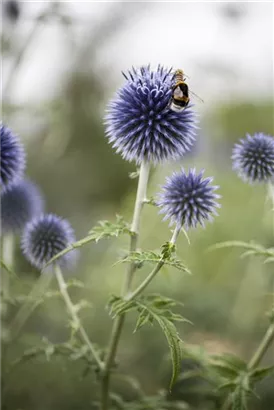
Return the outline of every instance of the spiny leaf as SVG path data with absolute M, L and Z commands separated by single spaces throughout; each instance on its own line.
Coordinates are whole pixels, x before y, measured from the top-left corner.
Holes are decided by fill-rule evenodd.
M 274 366 L 270 366 L 270 367 L 259 368 L 254 370 L 251 372 L 250 373 L 251 382 L 256 382 L 260 381 L 265 378 L 271 375 L 274 371 Z
M 116 218 L 116 222 L 112 223 L 112 222 L 106 220 L 102 221 L 99 221 L 98 225 L 94 227 L 90 232 L 89 230 L 89 236 L 93 237 L 93 240 L 96 242 L 104 238 L 116 237 L 120 235 L 125 233 L 131 235 L 132 233 L 130 229 L 130 225 L 124 220 L 122 216 L 117 215 Z
M 227 366 L 231 369 L 236 371 L 238 373 L 246 370 L 247 368 L 247 363 L 243 360 L 237 356 L 229 353 L 224 353 L 220 355 L 212 355 L 211 358 L 213 360 L 213 364 L 214 364 L 218 363 L 222 365 Z
M 228 242 L 224 242 L 216 244 L 210 247 L 208 250 L 211 251 L 218 249 L 234 247 L 241 248 L 247 250 L 241 255 L 244 257 L 253 255 L 258 256 L 262 256 L 266 258 L 265 262 L 273 262 L 274 260 L 274 248 L 266 248 L 259 244 L 253 243 L 248 243 L 241 241 L 226 241 Z
M 214 363 L 216 364 L 211 364 L 211 368 L 214 370 L 222 377 L 229 380 L 234 380 L 237 378 L 238 374 L 238 372 L 234 369 L 226 365 L 219 363 Z
M 172 372 L 172 376 L 169 387 L 171 388 L 176 380 L 180 372 L 181 366 L 181 340 L 174 324 L 171 320 L 171 318 L 167 318 L 164 314 L 166 314 L 166 311 L 163 312 L 155 310 L 149 306 L 145 305 L 144 303 L 137 300 L 136 302 L 137 306 L 141 307 L 143 312 L 147 310 L 149 317 L 153 318 L 159 325 L 163 331 L 167 339 L 170 350 L 172 361 L 173 367 Z
M 120 260 L 116 262 L 116 264 L 123 263 L 131 263 L 142 264 L 147 262 L 150 263 L 156 264 L 160 262 L 162 262 L 167 265 L 173 267 L 177 269 L 185 272 L 190 273 L 189 269 L 183 264 L 180 260 L 173 256 L 171 256 L 168 258 L 161 253 L 157 253 L 152 251 L 136 251 L 132 252 L 127 256 Z
M 173 300 L 168 298 L 162 297 L 158 294 L 152 294 L 154 295 L 143 296 L 137 299 L 134 299 L 130 301 L 125 301 L 121 298 L 114 296 L 113 295 L 109 303 L 111 313 L 115 316 L 123 314 L 130 310 L 136 309 L 139 313 L 139 316 L 134 331 L 135 332 L 148 322 L 153 323 L 154 320 L 159 324 L 165 335 L 169 345 L 173 366 L 172 379 L 171 377 L 170 388 L 171 388 L 177 378 L 180 371 L 181 363 L 181 344 L 182 342 L 177 332 L 174 322 L 179 321 L 188 321 L 180 315 L 172 312 L 171 307 L 175 306 L 176 302 Z
M 132 235 L 130 228 L 130 226 L 121 216 L 117 215 L 116 218 L 116 222 L 113 223 L 109 221 L 99 221 L 97 226 L 96 226 L 91 230 L 89 231 L 88 235 L 84 238 L 71 244 L 48 261 L 44 268 L 51 264 L 59 258 L 63 256 L 74 249 L 80 248 L 87 244 L 91 242 L 97 242 L 102 239 L 105 239 L 118 236 L 121 234 L 127 234 Z

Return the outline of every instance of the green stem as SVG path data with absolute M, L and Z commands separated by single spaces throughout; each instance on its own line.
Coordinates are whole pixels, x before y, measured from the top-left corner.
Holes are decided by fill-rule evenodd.
M 160 260 L 151 272 L 137 288 L 131 293 L 127 293 L 129 294 L 125 296 L 125 300 L 130 301 L 134 299 L 140 294 L 143 292 L 143 291 L 150 283 L 161 269 L 165 262 L 164 260 Z M 172 239 L 171 237 L 170 243 L 174 245 L 180 232 L 181 228 L 180 226 L 176 226 L 176 227 L 173 232 Z
M 36 283 L 33 287 L 27 298 L 27 302 L 22 306 L 13 320 L 10 326 L 10 341 L 16 339 L 25 323 L 36 308 L 40 302 L 41 299 L 46 291 L 49 287 L 52 280 L 52 275 L 48 273 L 46 274 L 42 274 Z
M 262 340 L 254 354 L 251 359 L 248 365 L 248 369 L 251 370 L 255 369 L 260 363 L 263 357 L 274 340 L 274 323 L 271 323 L 268 328 Z
M 61 270 L 59 266 L 55 265 L 54 269 L 56 278 L 59 286 L 59 288 L 64 300 L 68 311 L 71 316 L 73 321 L 75 324 L 77 329 L 81 335 L 84 342 L 85 342 L 89 349 L 99 368 L 101 371 L 103 368 L 103 364 L 99 356 L 89 338 L 85 330 L 82 325 L 77 313 L 76 309 L 70 298 L 69 294 L 67 290 L 67 285 L 65 281 Z
M 108 410 L 109 406 L 109 394 L 111 371 L 115 358 L 126 315 L 120 315 L 115 320 L 112 329 L 108 351 L 105 361 L 105 366 L 102 378 L 101 406 L 101 410 Z M 139 233 L 142 209 L 146 199 L 146 194 L 149 175 L 150 167 L 149 163 L 145 162 L 142 162 L 140 169 L 136 198 L 131 229 L 132 234 L 130 238 L 130 252 L 136 251 L 139 237 Z M 134 263 L 131 263 L 128 267 L 121 293 L 124 298 L 127 295 L 131 288 L 134 272 L 136 267 Z
M 3 260 L 7 267 L 8 268 L 12 271 L 13 270 L 14 258 L 14 243 L 15 245 L 14 239 L 15 239 L 13 235 L 12 234 L 8 234 L 3 236 L 2 241 L 2 254 L 1 256 Z M 8 299 L 9 295 L 10 279 L 9 275 L 10 275 L 4 268 L 2 271 L 2 294 L 4 299 Z

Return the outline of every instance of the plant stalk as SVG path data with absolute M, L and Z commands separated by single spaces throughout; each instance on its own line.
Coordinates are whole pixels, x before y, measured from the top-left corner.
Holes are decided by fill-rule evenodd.
M 164 264 L 165 262 L 164 260 L 160 260 L 151 272 L 137 288 L 131 293 L 127 293 L 129 294 L 125 296 L 125 300 L 130 301 L 134 299 L 140 294 L 143 292 L 143 291 L 150 283 L 160 270 Z M 179 234 L 181 230 L 181 227 L 177 225 L 173 232 L 172 239 L 171 237 L 170 243 L 174 245 L 175 244 Z
M 104 369 L 102 377 L 101 407 L 101 410 L 108 410 L 109 406 L 109 394 L 111 371 L 115 358 L 117 350 L 125 319 L 125 314 L 116 317 L 113 325 L 110 339 L 108 352 L 106 356 Z M 139 237 L 139 233 L 142 209 L 145 202 L 150 168 L 150 163 L 143 161 L 141 165 L 134 210 L 131 228 L 130 247 L 130 252 L 136 251 Z M 122 297 L 125 297 L 130 291 L 132 283 L 134 272 L 136 268 L 134 263 L 128 264 L 128 266 L 124 282 L 121 293 Z
M 248 365 L 248 369 L 251 370 L 255 369 L 260 363 L 263 357 L 274 340 L 274 323 L 271 323 L 268 328 L 262 340 L 254 354 L 251 359 Z
M 3 236 L 2 241 L 2 254 L 1 256 L 7 267 L 8 268 L 12 271 L 13 267 L 14 259 L 14 237 L 12 234 L 8 234 Z M 8 299 L 9 295 L 10 279 L 9 275 L 11 275 L 3 269 L 2 272 L 1 284 L 3 300 Z
M 104 369 L 103 368 L 103 364 L 99 356 L 89 338 L 84 328 L 83 327 L 79 318 L 75 307 L 71 300 L 71 299 L 67 290 L 67 285 L 65 281 L 61 270 L 59 266 L 55 264 L 54 270 L 55 274 L 59 287 L 61 293 L 65 302 L 68 311 L 75 324 L 77 329 L 81 335 L 83 340 L 89 348 L 90 351 L 100 370 Z
M 52 275 L 48 273 L 46 274 L 42 274 L 38 280 L 33 287 L 27 298 L 26 302 L 19 310 L 15 317 L 11 323 L 10 328 L 10 343 L 16 339 L 25 323 L 38 305 L 40 300 L 49 287 L 52 280 Z

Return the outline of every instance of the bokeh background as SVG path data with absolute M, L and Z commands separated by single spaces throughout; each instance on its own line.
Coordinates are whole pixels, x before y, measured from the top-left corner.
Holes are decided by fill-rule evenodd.
M 135 170 L 134 164 L 128 164 L 111 149 L 104 134 L 104 112 L 107 102 L 124 80 L 121 72 L 134 66 L 163 64 L 168 67 L 183 68 L 187 75 L 189 87 L 205 101 L 193 100 L 201 122 L 196 145 L 192 152 L 179 162 L 158 167 L 152 171 L 148 195 L 154 195 L 170 172 L 181 167 L 205 168 L 207 176 L 213 175 L 222 195 L 219 217 L 208 227 L 190 232 L 190 246 L 183 236 L 178 241 L 178 253 L 193 273 L 190 277 L 173 270 L 164 270 L 150 287 L 150 291 L 162 293 L 185 303 L 181 313 L 194 323 L 178 327 L 182 339 L 191 346 L 201 346 L 209 353 L 234 352 L 248 360 L 267 326 L 266 310 L 270 307 L 269 287 L 271 268 L 257 259 L 240 259 L 238 250 L 221 250 L 207 253 L 208 246 L 224 240 L 256 240 L 267 246 L 274 246 L 274 237 L 270 202 L 266 200 L 266 187 L 243 184 L 231 169 L 231 151 L 234 143 L 246 134 L 261 131 L 273 135 L 273 2 L 94 2 L 6 1 L 2 3 L 2 109 L 4 122 L 21 137 L 28 153 L 27 175 L 39 185 L 44 193 L 48 210 L 70 219 L 79 240 L 101 219 L 114 220 L 117 213 L 130 220 L 134 201 L 137 181 L 129 178 L 129 173 Z M 20 365 L 9 377 L 4 406 L 6 410 L 89 409 L 97 393 L 93 374 L 82 379 L 83 365 L 77 362 L 70 363 L 64 357 L 47 361 L 38 358 Z M 111 321 L 105 308 L 109 295 L 118 293 L 123 276 L 123 266 L 112 266 L 127 246 L 126 238 L 89 245 L 82 249 L 80 262 L 74 275 L 86 284 L 85 289 L 71 290 L 73 300 L 87 298 L 94 306 L 82 312 L 83 321 L 93 341 L 105 347 L 110 333 Z M 166 341 L 157 327 L 145 327 L 133 335 L 135 316 L 129 315 L 118 354 L 121 372 L 137 377 L 146 394 L 154 394 L 168 385 L 170 366 Z M 65 341 L 68 335 L 66 312 L 62 301 L 53 299 L 38 309 L 26 325 L 19 341 L 9 349 L 8 360 L 12 360 L 44 337 L 54 342 Z M 162 222 L 154 207 L 144 208 L 140 245 L 146 249 L 156 249 L 171 236 L 168 225 Z M 18 247 L 15 268 L 25 287 L 14 285 L 13 292 L 22 293 L 37 280 L 38 274 L 22 257 Z M 254 399 L 251 405 L 256 410 L 268 410 L 274 407 L 273 379 L 269 378 L 257 388 L 262 400 Z M 134 397 L 134 389 L 116 381 L 115 390 L 127 397 Z M 187 384 L 178 389 L 181 398 L 190 402 L 197 394 L 191 394 Z M 213 409 L 201 399 L 194 405 L 195 409 Z M 273 363 L 274 351 L 273 347 L 263 361 L 265 365 Z M 148 273 L 146 266 L 137 274 L 136 283 Z

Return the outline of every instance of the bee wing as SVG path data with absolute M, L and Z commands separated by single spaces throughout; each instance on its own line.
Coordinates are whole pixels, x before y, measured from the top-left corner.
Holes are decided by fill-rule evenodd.
M 189 93 L 192 95 L 201 102 L 204 103 L 204 100 L 198 96 L 198 95 L 193 92 L 194 91 L 189 90 Z

